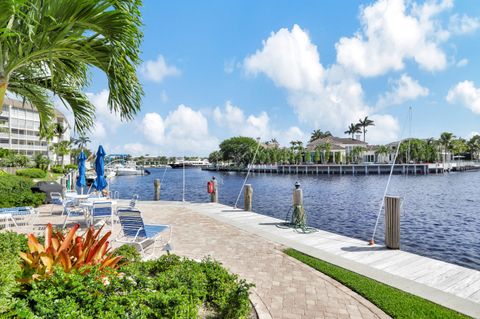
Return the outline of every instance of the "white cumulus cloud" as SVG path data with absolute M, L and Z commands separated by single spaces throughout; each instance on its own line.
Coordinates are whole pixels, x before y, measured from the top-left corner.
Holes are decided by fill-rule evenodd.
M 431 71 L 445 69 L 447 62 L 446 55 L 438 45 L 449 37 L 449 32 L 441 28 L 434 18 L 439 13 L 453 6 L 452 1 L 444 0 L 438 3 L 430 1 L 420 5 L 415 4 L 408 8 L 405 0 L 380 0 L 363 8 L 360 15 L 362 29 L 352 37 L 342 37 L 336 45 L 337 53 L 337 62 L 360 75 L 367 77 L 381 75 L 391 70 L 403 70 L 405 60 L 412 59 L 422 68 Z
M 160 144 L 164 143 L 165 139 L 165 127 L 164 122 L 161 116 L 157 113 L 153 112 L 154 113 L 147 113 L 142 120 L 141 124 L 142 131 L 146 139 L 151 142 L 155 144 Z
M 298 116 L 300 120 L 316 128 L 327 129 L 342 135 L 348 124 L 370 114 L 374 111 L 364 101 L 364 94 L 363 89 L 357 78 L 348 70 L 340 65 L 334 65 L 328 68 L 324 68 L 320 61 L 320 57 L 317 51 L 317 47 L 312 43 L 307 33 L 296 24 L 291 30 L 281 28 L 277 33 L 272 33 L 268 39 L 264 41 L 262 49 L 251 55 L 246 57 L 244 61 L 244 67 L 247 73 L 256 75 L 261 73 L 267 76 L 278 86 L 288 91 L 288 101 Z M 392 117 L 388 117 L 389 123 L 396 120 Z M 379 121 L 385 121 L 387 117 L 380 117 Z M 378 128 L 386 128 L 383 124 Z M 389 132 L 396 132 L 395 128 Z
M 455 14 L 450 17 L 450 23 L 449 27 L 452 32 L 456 34 L 463 34 L 472 33 L 477 30 L 480 26 L 480 20 L 479 18 L 475 18 L 464 15 L 461 16 L 457 14 Z
M 449 103 L 454 104 L 460 104 L 468 108 L 475 113 L 480 114 L 480 88 L 475 87 L 475 84 L 471 81 L 465 80 L 467 81 L 460 82 L 449 90 L 446 99 Z
M 412 78 L 406 74 L 402 74 L 400 78 L 393 82 L 392 90 L 384 94 L 379 100 L 378 104 L 380 107 L 384 106 L 401 104 L 407 101 L 416 99 L 419 97 L 423 97 L 429 95 L 429 89 L 421 86 L 418 81 Z
M 380 115 L 375 114 L 370 117 L 374 122 L 375 125 L 367 128 L 367 135 L 366 133 L 367 141 L 371 144 L 382 144 L 391 142 L 396 140 L 399 138 L 400 126 L 396 118 L 388 114 Z
M 273 128 L 270 122 L 270 118 L 267 112 L 263 111 L 256 115 L 251 114 L 246 116 L 241 108 L 234 105 L 228 100 L 223 108 L 216 107 L 213 112 L 213 117 L 217 125 L 228 129 L 231 134 L 251 137 L 255 138 L 260 137 L 264 142 L 275 137 L 281 145 L 287 145 L 292 140 L 303 140 L 305 136 L 303 132 L 297 127 L 291 127 L 284 131 Z
M 315 45 L 312 44 L 307 33 L 297 25 L 294 25 L 291 31 L 285 28 L 280 29 L 277 33 L 272 33 L 268 39 L 263 42 L 263 48 L 245 59 L 244 66 L 247 73 L 255 75 L 259 73 L 263 73 L 273 80 L 277 86 L 286 88 L 290 90 L 302 90 L 315 91 L 319 89 L 323 73 L 323 67 L 319 62 L 320 58 Z
M 168 76 L 177 76 L 181 74 L 180 70 L 176 67 L 172 65 L 168 65 L 165 60 L 165 58 L 161 55 L 159 55 L 156 60 L 148 60 L 140 67 L 140 71 L 143 76 L 148 80 L 160 83 Z
M 147 113 L 142 120 L 142 131 L 145 137 L 149 142 L 162 147 L 162 153 L 173 155 L 177 155 L 181 153 L 196 155 L 208 155 L 209 152 L 216 148 L 218 144 L 218 140 L 209 134 L 207 118 L 199 111 L 196 111 L 189 107 L 184 105 L 179 105 L 175 110 L 167 115 L 164 120 L 158 113 Z

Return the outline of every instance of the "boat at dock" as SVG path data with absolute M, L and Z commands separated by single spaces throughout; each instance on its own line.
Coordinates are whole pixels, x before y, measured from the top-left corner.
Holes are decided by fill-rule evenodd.
M 118 176 L 124 176 L 141 175 L 145 175 L 149 174 L 149 171 L 144 169 L 143 167 L 138 167 L 135 162 L 129 161 L 130 162 L 126 162 L 123 164 L 119 163 L 115 164 L 112 168 L 115 172 L 117 177 Z
M 168 164 L 173 168 L 205 168 L 209 166 L 210 164 L 207 159 L 204 160 L 183 160 L 177 161 L 174 163 Z

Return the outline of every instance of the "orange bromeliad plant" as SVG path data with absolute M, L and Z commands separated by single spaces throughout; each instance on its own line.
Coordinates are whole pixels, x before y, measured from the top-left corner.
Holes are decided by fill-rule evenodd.
M 65 272 L 69 272 L 73 269 L 78 270 L 85 266 L 99 266 L 99 269 L 117 269 L 119 261 L 124 257 L 119 256 L 113 257 L 109 252 L 109 245 L 108 238 L 112 233 L 109 231 L 99 239 L 100 233 L 103 227 L 96 231 L 91 225 L 83 236 L 75 236 L 80 224 L 73 226 L 65 236 L 59 231 L 54 232 L 51 224 L 47 224 L 45 232 L 45 238 L 44 245 L 40 244 L 37 238 L 32 233 L 28 237 L 28 244 L 29 252 L 21 252 L 20 256 L 24 261 L 23 265 L 24 273 L 29 277 L 22 280 L 27 281 L 44 278 L 52 274 L 55 268 L 59 266 L 63 268 Z M 82 271 L 89 271 L 85 267 Z

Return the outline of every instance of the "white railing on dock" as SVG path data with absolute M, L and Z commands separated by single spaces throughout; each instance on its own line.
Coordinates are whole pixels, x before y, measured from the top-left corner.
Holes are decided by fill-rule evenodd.
M 276 170 L 278 169 L 278 165 L 274 164 L 250 164 L 246 167 L 254 170 Z

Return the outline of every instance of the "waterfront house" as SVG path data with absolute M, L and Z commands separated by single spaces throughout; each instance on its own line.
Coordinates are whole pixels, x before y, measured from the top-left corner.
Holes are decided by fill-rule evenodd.
M 374 152 L 368 149 L 368 145 L 367 143 L 357 139 L 347 138 L 343 138 L 332 136 L 321 138 L 312 141 L 307 144 L 307 151 L 310 151 L 313 159 L 316 150 L 318 149 L 321 153 L 323 158 L 328 157 L 330 163 L 342 163 L 354 161 L 361 162 L 367 162 L 374 161 Z M 328 150 L 330 154 L 324 154 Z M 356 149 L 361 150 L 359 153 Z

